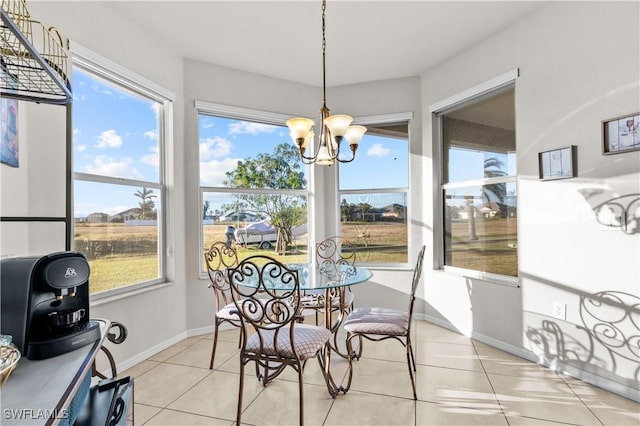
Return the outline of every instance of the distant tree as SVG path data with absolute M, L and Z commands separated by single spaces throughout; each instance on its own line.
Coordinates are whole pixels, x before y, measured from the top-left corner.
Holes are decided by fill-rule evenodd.
M 504 170 L 504 163 L 500 160 L 494 157 L 491 157 L 484 160 L 484 178 L 504 177 L 508 174 Z M 485 185 L 483 188 L 483 197 L 487 203 L 491 202 L 492 198 L 502 203 L 506 197 L 506 183 L 500 183 L 496 184 Z
M 203 220 L 207 218 L 210 208 L 210 202 L 207 200 L 206 199 L 203 205 Z
M 484 185 L 482 188 L 482 199 L 489 203 L 494 199 L 500 202 L 503 202 L 506 196 L 506 184 L 502 183 L 494 184 Z M 484 160 L 484 177 L 486 178 L 501 177 L 506 175 L 504 168 L 504 163 L 496 157 L 491 157 Z M 473 196 L 468 196 L 465 200 L 468 224 L 468 236 L 469 240 L 477 240 L 478 238 L 476 231 L 475 215 L 476 209 L 473 202 Z
M 145 220 L 143 219 L 153 218 L 154 214 L 155 202 L 153 199 L 157 197 L 152 190 L 143 187 L 142 190 L 136 191 L 135 196 L 141 199 L 139 206 L 140 209 L 139 214 L 139 219 Z
M 255 158 L 251 158 L 238 162 L 236 169 L 226 173 L 227 180 L 223 183 L 228 187 L 237 188 L 272 189 L 304 189 L 306 185 L 306 180 L 302 171 L 297 149 L 291 144 L 284 143 L 276 146 L 273 153 L 260 153 Z M 285 253 L 292 240 L 292 228 L 304 222 L 306 215 L 306 197 L 293 194 L 274 193 L 269 191 L 249 194 L 236 193 L 234 196 L 242 206 L 267 216 L 270 222 L 278 231 L 277 240 L 275 249 L 277 253 Z
M 366 203 L 360 203 L 357 205 L 357 209 L 359 210 L 361 218 L 364 222 L 365 218 L 365 214 L 369 212 L 370 211 L 372 207 L 370 204 Z

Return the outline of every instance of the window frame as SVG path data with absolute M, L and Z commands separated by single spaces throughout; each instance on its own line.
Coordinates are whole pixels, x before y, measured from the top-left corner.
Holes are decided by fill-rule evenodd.
M 159 192 L 160 198 L 160 207 L 158 215 L 158 277 L 154 279 L 127 285 L 95 294 L 90 294 L 93 301 L 135 292 L 141 289 L 162 284 L 167 282 L 167 253 L 171 251 L 169 240 L 169 230 L 167 218 L 170 214 L 171 203 L 168 197 L 167 184 L 173 180 L 173 169 L 170 162 L 173 145 L 173 104 L 176 98 L 174 93 L 138 74 L 120 65 L 77 43 L 69 40 L 69 49 L 71 60 L 71 72 L 76 67 L 89 74 L 130 92 L 134 93 L 158 104 L 158 182 L 90 174 L 74 171 L 73 154 L 71 158 L 72 186 L 76 180 L 85 182 L 124 186 L 153 188 Z M 75 232 L 75 224 L 72 220 L 72 236 Z M 72 190 L 72 204 L 76 197 Z
M 359 125 L 379 125 L 397 123 L 407 123 L 407 188 L 385 188 L 341 189 L 340 184 L 340 170 L 342 163 L 336 168 L 336 198 L 338 235 L 340 235 L 342 226 L 341 215 L 341 200 L 343 195 L 378 194 L 405 194 L 406 200 L 406 214 L 405 223 L 407 231 L 407 262 L 357 262 L 365 264 L 367 267 L 376 268 L 404 269 L 411 266 L 412 259 L 411 255 L 413 246 L 410 229 L 412 197 L 411 184 L 412 169 L 411 164 L 411 134 L 410 130 L 413 117 L 413 112 L 404 112 L 400 113 L 396 113 L 367 116 L 355 117 L 353 123 Z
M 199 262 L 199 276 L 202 280 L 208 277 L 205 266 L 203 249 L 204 233 L 201 212 L 205 193 L 269 193 L 275 191 L 282 194 L 301 195 L 307 197 L 307 223 L 311 223 L 313 216 L 311 191 L 313 175 L 312 169 L 307 164 L 307 189 L 277 189 L 251 188 L 237 188 L 202 186 L 200 182 L 200 158 L 198 154 L 198 206 L 194 209 L 196 221 L 199 225 L 197 247 Z M 243 120 L 265 124 L 285 127 L 285 122 L 292 116 L 283 114 L 204 101 L 196 100 L 194 105 L 198 122 L 200 115 L 205 115 L 236 120 Z M 199 146 L 200 141 L 199 124 L 197 124 L 197 136 L 196 141 Z
M 446 183 L 444 181 L 445 172 L 443 138 L 443 115 L 459 108 L 465 104 L 475 102 L 483 97 L 491 95 L 510 87 L 515 89 L 520 70 L 516 68 L 464 91 L 431 105 L 429 109 L 432 121 L 433 171 L 433 189 L 434 227 L 433 231 L 434 261 L 434 269 L 453 275 L 462 276 L 466 278 L 474 278 L 508 286 L 519 287 L 520 275 L 511 276 L 453 266 L 445 264 L 445 199 L 444 194 L 446 190 L 459 187 L 479 186 L 500 183 L 514 183 L 516 187 L 516 197 L 518 197 L 518 169 L 512 176 L 475 179 L 466 181 Z M 519 222 L 516 217 L 516 229 L 519 229 Z

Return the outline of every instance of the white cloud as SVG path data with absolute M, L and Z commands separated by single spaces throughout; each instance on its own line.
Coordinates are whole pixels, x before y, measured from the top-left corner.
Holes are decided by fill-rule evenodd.
M 205 129 L 206 129 L 214 127 L 214 125 L 213 121 L 209 118 L 201 118 L 202 127 Z
M 369 156 L 383 157 L 388 155 L 392 152 L 389 148 L 385 148 L 381 143 L 377 143 L 373 145 L 368 149 L 366 154 Z
M 227 179 L 225 173 L 232 170 L 236 169 L 239 159 L 233 159 L 229 158 L 221 161 L 215 160 L 200 163 L 200 177 L 201 185 L 208 186 L 221 186 L 223 181 Z
M 143 178 L 142 174 L 134 167 L 132 159 L 128 158 L 117 160 L 107 156 L 101 155 L 103 156 L 96 156 L 93 163 L 84 167 L 84 172 L 92 174 L 111 176 L 115 176 L 124 178 L 139 179 Z
M 107 130 L 102 132 L 98 137 L 96 146 L 99 148 L 118 148 L 123 144 L 122 138 L 118 135 L 114 129 L 110 129 L 112 130 Z
M 76 149 L 78 152 L 82 152 L 86 150 L 86 145 L 82 144 L 78 144 L 77 146 L 76 144 Z
M 255 135 L 263 133 L 272 133 L 276 131 L 280 127 L 260 123 L 241 121 L 229 124 L 229 134 L 248 134 Z
M 81 130 L 78 128 L 74 128 L 72 132 L 73 137 L 79 136 L 81 134 Z
M 144 136 L 149 139 L 154 141 L 158 141 L 159 136 L 157 131 L 155 130 L 150 130 L 145 132 L 144 131 Z
M 155 146 L 149 147 L 149 149 L 150 153 L 142 157 L 140 161 L 143 163 L 153 167 L 158 167 L 159 165 L 159 149 L 157 145 Z
M 91 89 L 97 93 L 107 96 L 114 96 L 114 93 L 103 85 L 93 84 L 92 83 Z
M 222 137 L 217 136 L 215 137 L 201 140 L 199 147 L 200 155 L 200 160 L 209 160 L 213 158 L 219 158 L 228 155 L 231 151 L 232 146 L 230 141 Z

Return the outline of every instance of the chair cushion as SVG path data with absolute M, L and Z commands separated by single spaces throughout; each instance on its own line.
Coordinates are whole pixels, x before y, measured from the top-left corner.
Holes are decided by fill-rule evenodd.
M 237 309 L 233 302 L 225 306 L 216 313 L 216 316 L 219 318 L 229 320 L 234 320 L 239 321 L 240 319 L 239 315 L 237 313 Z
M 318 350 L 329 340 L 331 333 L 327 328 L 312 325 L 296 324 L 294 327 L 294 339 L 295 351 L 301 360 L 305 360 L 315 356 Z M 278 347 L 280 356 L 288 358 L 295 358 L 289 337 L 290 333 L 289 326 L 281 328 L 278 335 Z M 263 354 L 268 355 L 277 355 L 274 346 L 274 336 L 275 330 L 260 330 L 264 343 Z M 257 331 L 247 340 L 246 349 L 248 352 L 257 353 L 260 349 L 260 339 Z
M 373 307 L 364 307 L 356 309 L 347 316 L 344 325 L 344 329 L 348 332 L 353 333 L 379 335 L 391 335 L 398 336 L 406 334 L 409 326 L 409 317 L 408 313 L 403 311 L 392 309 Z

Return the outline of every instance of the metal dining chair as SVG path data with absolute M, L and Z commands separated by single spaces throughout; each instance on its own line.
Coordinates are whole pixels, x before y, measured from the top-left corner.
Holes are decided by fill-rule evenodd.
M 362 338 L 372 341 L 380 341 L 388 339 L 398 340 L 406 349 L 406 355 L 412 386 L 414 399 L 417 399 L 415 380 L 414 374 L 416 370 L 415 358 L 411 343 L 411 328 L 416 289 L 420 280 L 425 249 L 424 244 L 419 252 L 413 276 L 408 311 L 378 307 L 361 307 L 354 310 L 348 315 L 343 327 L 347 331 L 346 343 L 350 366 L 346 390 L 350 388 L 353 374 L 352 363 L 354 359 L 359 359 L 362 354 Z M 359 340 L 359 346 L 357 354 L 353 349 L 353 340 L 356 336 Z
M 226 269 L 237 266 L 238 262 L 237 250 L 225 242 L 214 242 L 209 249 L 204 255 L 207 272 L 211 282 L 208 287 L 213 289 L 215 300 L 215 315 L 213 345 L 209 368 L 212 369 L 214 362 L 220 325 L 226 322 L 238 328 L 242 331 L 240 320 L 237 314 L 231 313 L 236 309 L 231 299 L 229 285 L 226 276 Z
M 317 268 L 331 268 L 340 267 L 343 265 L 354 266 L 356 259 L 357 249 L 355 244 L 345 238 L 337 236 L 327 238 L 316 244 L 315 259 Z M 306 291 L 302 298 L 302 308 L 315 311 L 315 317 L 316 325 L 319 325 L 319 313 L 325 310 L 324 292 L 320 292 Z M 346 311 L 349 312 L 353 309 L 353 304 L 354 298 L 351 289 L 348 287 L 344 294 L 346 300 L 340 301 L 338 297 L 333 297 L 331 301 L 331 310 L 339 310 L 341 302 L 347 307 Z
M 229 268 L 227 272 L 233 302 L 236 307 L 235 313 L 239 315 L 243 329 L 240 353 L 240 380 L 236 424 L 241 425 L 242 403 L 245 365 L 252 360 L 256 363 L 256 371 L 262 371 L 260 378 L 265 386 L 274 379 L 288 366 L 293 368 L 298 374 L 299 396 L 299 424 L 303 424 L 304 414 L 303 405 L 303 372 L 307 360 L 316 357 L 324 374 L 323 362 L 324 350 L 331 333 L 327 328 L 312 325 L 300 324 L 300 283 L 297 271 L 287 267 L 271 257 L 260 255 L 245 258 L 236 268 Z

